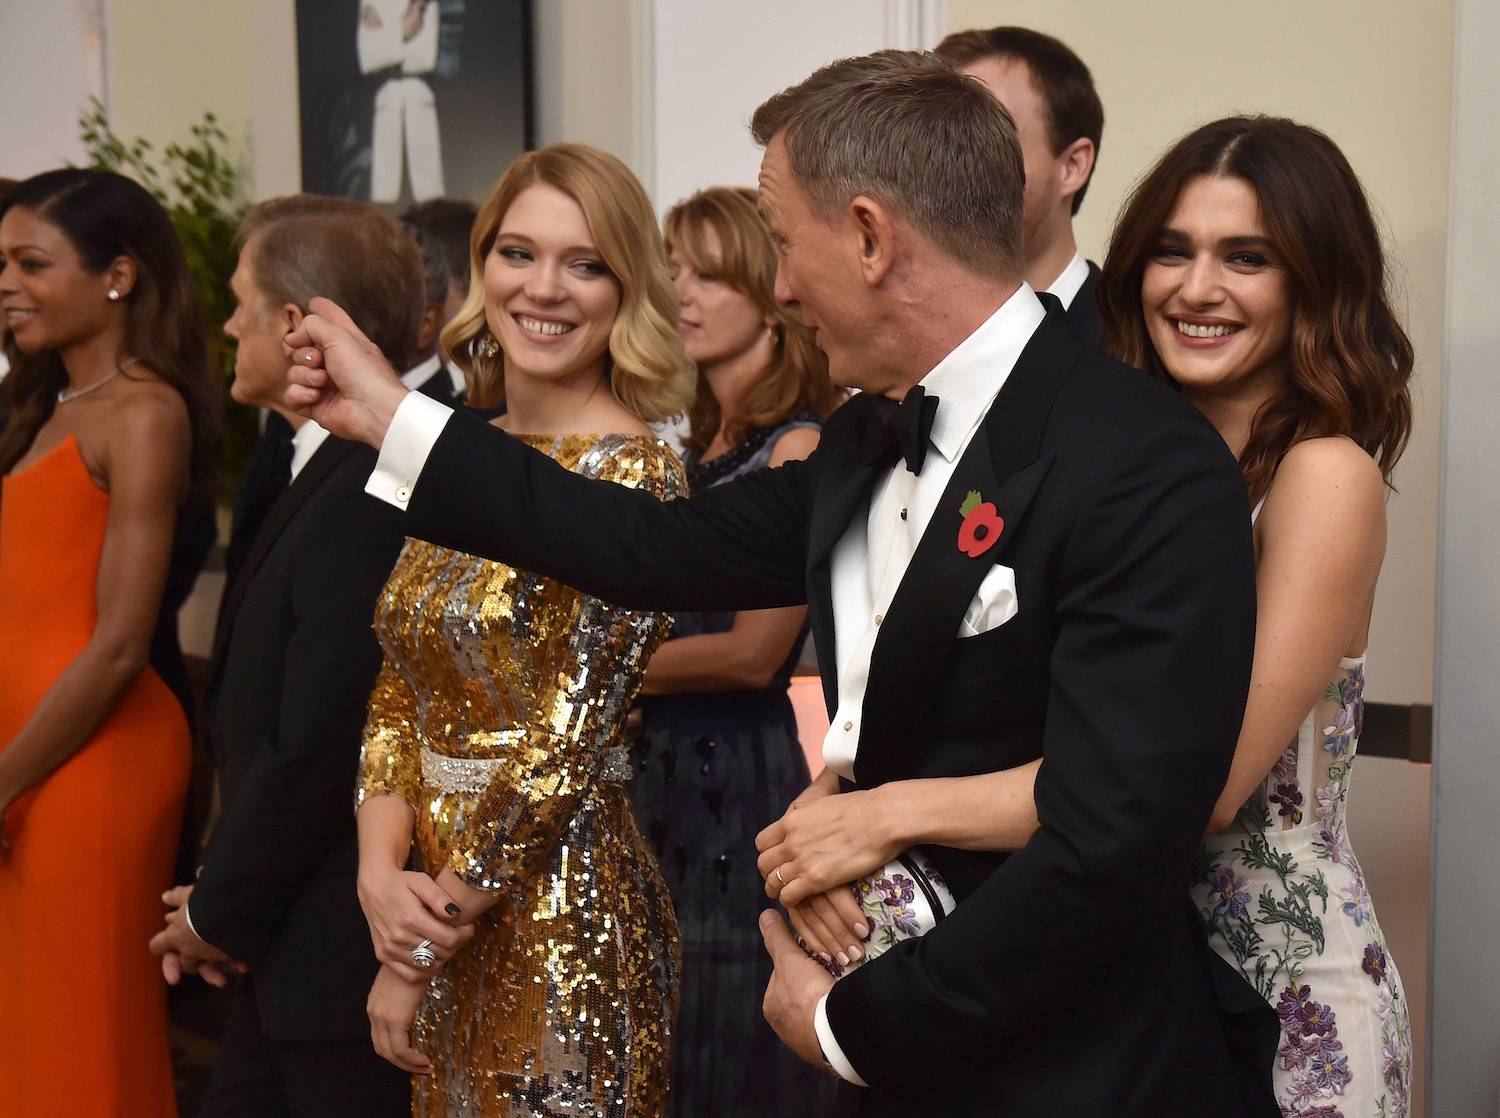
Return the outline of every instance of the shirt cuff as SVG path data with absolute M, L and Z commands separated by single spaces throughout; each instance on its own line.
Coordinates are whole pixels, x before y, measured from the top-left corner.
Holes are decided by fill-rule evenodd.
M 828 1020 L 826 1005 L 828 996 L 825 994 L 816 1005 L 814 1021 L 816 1034 L 825 1059 L 831 1068 L 844 1080 L 861 1087 L 869 1086 L 857 1073 L 847 1059 L 835 1038 Z
M 206 943 L 208 942 L 198 931 L 193 923 L 190 910 L 190 898 L 189 902 L 185 904 L 183 910 L 184 918 L 189 929 L 199 939 Z
M 404 511 L 409 502 L 421 470 L 452 413 L 452 409 L 419 392 L 409 392 L 394 413 L 379 451 L 376 467 L 365 485 L 365 493 Z

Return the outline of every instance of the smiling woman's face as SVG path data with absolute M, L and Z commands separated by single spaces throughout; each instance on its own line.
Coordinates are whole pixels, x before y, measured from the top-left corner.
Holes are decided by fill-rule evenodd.
M 26 353 L 65 348 L 103 330 L 112 305 L 107 298 L 109 275 L 86 271 L 76 248 L 61 229 L 26 207 L 16 205 L 7 210 L 0 224 L 0 303 L 6 325 L 19 349 Z
M 1263 225 L 1258 198 L 1249 183 L 1239 177 L 1199 176 L 1184 186 L 1142 277 L 1142 301 L 1148 332 L 1166 371 L 1190 395 L 1269 395 L 1288 377 L 1291 318 L 1288 278 Z
M 517 194 L 504 216 L 484 266 L 485 319 L 505 355 L 507 372 L 549 380 L 566 380 L 593 373 L 602 377 L 612 329 L 621 303 L 621 288 L 597 249 L 582 208 L 568 195 L 546 184 L 535 184 Z

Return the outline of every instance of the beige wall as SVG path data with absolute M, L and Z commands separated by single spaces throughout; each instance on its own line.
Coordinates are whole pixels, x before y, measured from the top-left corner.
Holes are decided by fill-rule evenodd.
M 1395 481 L 1401 492 L 1389 502 L 1390 534 L 1371 636 L 1369 696 L 1378 702 L 1431 703 L 1434 632 L 1438 445 L 1448 184 L 1452 30 L 1452 0 L 1415 4 L 1400 0 L 1267 0 L 1251 5 L 1166 3 L 1156 0 L 949 0 L 950 29 L 1017 23 L 1053 34 L 1070 44 L 1091 68 L 1105 106 L 1106 122 L 1099 166 L 1076 227 L 1085 253 L 1102 262 L 1111 222 L 1131 183 L 1170 142 L 1198 123 L 1236 112 L 1261 111 L 1293 117 L 1327 131 L 1348 155 L 1384 220 L 1417 358 L 1415 430 Z

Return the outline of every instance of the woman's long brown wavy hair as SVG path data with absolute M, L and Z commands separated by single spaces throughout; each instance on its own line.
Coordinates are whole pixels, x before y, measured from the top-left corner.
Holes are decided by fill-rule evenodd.
M 49 171 L 17 184 L 0 199 L 0 219 L 11 207 L 22 206 L 61 231 L 75 248 L 85 269 L 100 274 L 118 257 L 127 256 L 136 263 L 137 280 L 126 298 L 125 350 L 178 392 L 187 406 L 191 432 L 190 481 L 192 497 L 214 496 L 222 400 L 191 273 L 167 213 L 139 184 L 116 173 L 86 168 Z M 61 356 L 53 349 L 25 355 L 7 338 L 7 352 L 14 366 L 2 385 L 7 405 L 7 423 L 0 435 L 0 475 L 9 471 L 23 456 L 54 410 L 57 393 L 68 384 Z
M 1308 438 L 1343 435 L 1356 442 L 1377 461 L 1387 484 L 1410 436 L 1413 348 L 1393 309 L 1381 239 L 1364 189 L 1340 150 L 1323 132 L 1280 117 L 1229 117 L 1200 127 L 1177 142 L 1134 188 L 1115 226 L 1097 295 L 1109 353 L 1162 379 L 1171 380 L 1147 332 L 1141 292 L 1143 275 L 1184 187 L 1197 176 L 1242 178 L 1256 191 L 1263 223 L 1288 276 L 1292 317 L 1288 383 L 1259 409 L 1240 460 L 1253 504 L 1265 494 L 1280 460 L 1293 445 Z
M 812 331 L 773 298 L 777 259 L 769 232 L 758 212 L 755 192 L 747 188 L 715 187 L 700 191 L 668 211 L 664 224 L 668 252 L 677 251 L 693 266 L 714 274 L 718 279 L 751 299 L 762 313 L 775 321 L 771 365 L 745 391 L 723 433 L 731 448 L 744 439 L 751 430 L 778 426 L 797 414 L 810 413 L 824 420 L 844 399 L 830 380 L 826 356 L 815 346 Z M 684 445 L 700 454 L 708 448 L 722 424 L 721 408 L 701 374 L 689 413 L 689 432 Z M 721 250 L 719 259 L 710 259 L 704 249 L 704 231 L 713 230 Z

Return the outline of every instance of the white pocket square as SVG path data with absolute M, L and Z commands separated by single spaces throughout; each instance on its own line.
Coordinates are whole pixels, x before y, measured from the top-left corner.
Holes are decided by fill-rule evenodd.
M 1018 613 L 1018 606 L 1013 568 L 996 564 L 986 575 L 965 613 L 960 625 L 959 638 L 982 635 L 1009 621 Z

